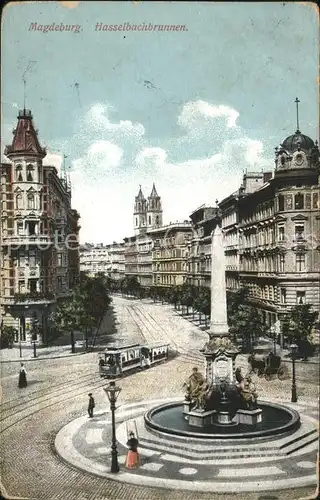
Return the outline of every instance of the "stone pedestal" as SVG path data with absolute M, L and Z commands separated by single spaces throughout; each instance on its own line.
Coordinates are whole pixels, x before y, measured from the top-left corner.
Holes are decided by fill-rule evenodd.
M 262 422 L 262 411 L 261 409 L 251 410 L 245 410 L 239 409 L 236 414 L 237 418 L 239 424 L 251 425 L 255 425 L 258 423 Z
M 192 406 L 193 406 L 191 402 L 187 401 L 184 401 L 183 411 L 184 417 L 187 420 L 189 420 L 189 414 L 191 411 Z
M 228 411 L 221 411 L 215 415 L 215 423 L 221 425 L 230 425 L 230 424 L 234 425 L 234 423 Z
M 194 410 L 194 411 L 189 412 L 188 416 L 189 426 L 200 427 L 202 428 L 213 423 L 213 418 L 216 412 L 216 410 L 204 411 L 198 411 Z

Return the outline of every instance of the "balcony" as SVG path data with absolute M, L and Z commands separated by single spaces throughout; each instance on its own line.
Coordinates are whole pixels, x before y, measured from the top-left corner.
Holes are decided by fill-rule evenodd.
M 17 235 L 13 236 L 3 236 L 2 241 L 2 246 L 15 246 L 13 247 L 22 246 L 36 245 L 41 246 L 54 245 L 53 239 L 48 235 Z
M 50 303 L 55 301 L 55 296 L 53 293 L 33 292 L 27 293 L 17 293 L 10 297 L 2 297 L 0 302 L 4 305 L 22 305 L 35 304 L 33 303 L 40 304 L 45 304 Z

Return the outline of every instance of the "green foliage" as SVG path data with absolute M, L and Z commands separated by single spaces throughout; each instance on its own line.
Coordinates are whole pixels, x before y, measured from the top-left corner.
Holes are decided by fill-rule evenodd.
M 308 304 L 301 305 L 297 305 L 291 309 L 286 318 L 288 332 L 297 340 L 302 339 L 306 339 L 310 335 L 318 317 L 318 312 L 311 310 L 312 305 Z
M 55 313 L 52 314 L 50 318 L 51 327 L 60 333 L 66 333 L 71 334 L 71 343 L 74 344 L 73 335 L 74 330 L 79 329 L 85 330 L 85 333 L 99 324 L 105 313 L 107 308 L 111 302 L 111 299 L 108 292 L 108 285 L 104 275 L 99 275 L 95 277 L 89 277 L 82 273 L 79 286 L 74 289 L 71 296 L 60 302 Z
M 15 334 L 17 334 L 17 330 L 14 327 L 10 326 L 3 326 L 1 332 L 1 343 L 0 341 L 1 348 L 12 348 L 14 340 Z

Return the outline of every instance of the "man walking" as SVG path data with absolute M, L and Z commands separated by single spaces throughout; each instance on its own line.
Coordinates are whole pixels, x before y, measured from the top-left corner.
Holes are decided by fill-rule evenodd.
M 92 394 L 93 393 L 90 393 L 88 394 L 89 398 L 88 410 L 89 418 L 92 418 L 93 416 L 93 410 L 95 406 L 95 402 L 93 397 Z

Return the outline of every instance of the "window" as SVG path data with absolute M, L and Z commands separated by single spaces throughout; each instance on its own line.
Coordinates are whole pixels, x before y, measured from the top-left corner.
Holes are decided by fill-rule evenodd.
M 33 194 L 28 194 L 27 201 L 28 199 L 28 209 L 34 209 L 35 207 L 35 198 Z
M 24 226 L 23 222 L 17 222 L 17 234 L 19 235 L 23 235 L 24 233 Z
M 138 217 L 137 219 L 136 217 L 135 222 L 136 228 L 138 225 Z
M 296 294 L 296 303 L 299 305 L 307 303 L 305 302 L 306 296 L 306 292 L 304 291 L 297 291 Z
M 57 286 L 58 290 L 61 290 L 62 286 L 62 278 L 63 277 L 59 276 L 57 278 Z
M 279 211 L 284 211 L 284 197 L 283 195 L 279 195 L 278 200 L 279 207 Z
M 35 267 L 36 265 L 36 256 L 35 251 L 29 251 L 29 266 L 31 267 Z
M 279 225 L 278 228 L 278 240 L 280 241 L 284 241 L 285 237 L 285 230 L 284 225 Z
M 18 210 L 23 208 L 22 197 L 22 195 L 21 194 L 17 194 L 16 197 L 16 209 L 18 209 Z
M 318 193 L 313 193 L 313 209 L 318 209 L 319 207 L 318 197 Z
M 159 216 L 156 216 L 156 224 L 159 225 Z
M 36 234 L 36 223 L 34 222 L 27 222 L 28 231 L 28 235 L 31 236 L 35 236 Z
M 37 279 L 29 279 L 29 283 L 28 285 L 30 286 L 28 286 L 30 293 L 34 293 L 37 292 Z
M 62 266 L 62 254 L 58 253 L 60 254 L 57 254 L 57 265 L 58 267 Z
M 304 198 L 303 194 L 299 193 L 295 195 L 295 209 L 303 209 L 304 207 Z
M 279 272 L 282 273 L 284 272 L 285 268 L 285 254 L 280 254 L 279 259 Z
M 280 302 L 281 304 L 285 304 L 286 302 L 286 289 L 284 288 L 280 288 Z
M 18 286 L 19 294 L 21 294 L 25 293 L 25 284 L 24 280 L 20 280 Z
M 28 165 L 27 168 L 27 181 L 29 182 L 33 182 L 33 177 L 32 170 L 33 172 L 33 167 L 32 165 Z
M 305 254 L 296 254 L 296 270 L 297 272 L 301 272 L 305 271 Z
M 303 240 L 304 238 L 304 224 L 303 224 L 300 223 L 295 225 L 295 239 L 298 240 Z
M 21 182 L 23 181 L 22 172 L 22 165 L 17 165 L 16 170 L 16 181 Z

